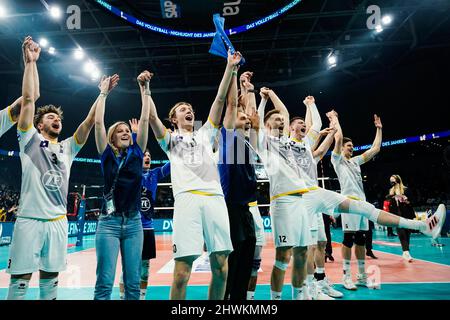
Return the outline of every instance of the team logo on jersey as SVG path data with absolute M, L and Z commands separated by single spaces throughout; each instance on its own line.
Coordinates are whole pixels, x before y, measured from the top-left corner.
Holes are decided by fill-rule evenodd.
M 45 189 L 52 192 L 58 191 L 61 187 L 63 182 L 63 176 L 61 172 L 53 170 L 49 170 L 42 176 L 41 181 Z
M 151 204 L 150 200 L 146 197 L 142 197 L 141 200 L 141 211 L 145 212 L 149 210 L 151 208 Z
M 48 148 L 49 145 L 49 141 L 45 140 L 43 140 L 42 142 L 41 140 L 40 147 L 43 148 Z

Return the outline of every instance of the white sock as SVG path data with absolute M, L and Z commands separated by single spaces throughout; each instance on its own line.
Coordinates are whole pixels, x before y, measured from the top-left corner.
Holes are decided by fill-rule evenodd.
M 425 222 L 416 220 L 407 219 L 400 217 L 399 223 L 398 227 L 408 229 L 421 231 L 425 231 L 427 227 Z
M 11 278 L 8 291 L 7 300 L 24 300 L 29 284 L 29 280 L 22 279 L 16 278 Z
M 271 289 L 271 300 L 281 300 L 281 292 L 272 291 Z
M 254 299 L 255 293 L 255 291 L 247 291 L 247 300 L 256 300 Z
M 301 300 L 301 295 L 303 291 L 303 287 L 299 288 L 293 287 L 292 285 L 292 299 L 295 300 Z
M 57 299 L 58 279 L 56 276 L 55 278 L 47 279 L 40 279 L 39 283 L 40 293 L 40 300 L 55 300 Z
M 315 272 L 319 274 L 324 274 L 325 272 L 325 268 L 322 268 L 316 267 Z
M 365 273 L 365 260 L 359 260 L 358 258 L 357 262 L 358 266 L 358 273 L 363 274 Z
M 349 260 L 343 259 L 343 268 L 344 274 L 351 274 L 351 260 Z
M 147 289 L 142 289 L 141 287 L 140 292 L 140 300 L 146 300 L 146 295 Z
M 307 274 L 305 283 L 308 285 L 313 282 L 314 278 L 314 275 Z

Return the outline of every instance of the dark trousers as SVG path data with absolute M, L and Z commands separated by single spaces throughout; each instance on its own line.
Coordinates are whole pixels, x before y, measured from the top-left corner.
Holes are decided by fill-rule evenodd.
M 370 230 L 366 231 L 366 241 L 365 245 L 366 247 L 366 251 L 371 251 L 373 248 L 372 242 L 373 238 L 373 234 L 374 224 L 372 221 L 369 221 L 369 229 Z
M 387 227 L 387 234 L 388 236 L 393 235 L 394 235 L 393 228 L 391 227 Z
M 409 247 L 410 241 L 411 230 L 402 228 L 397 228 L 397 234 L 401 243 L 402 249 L 404 251 L 409 251 Z
M 325 230 L 327 241 L 325 252 L 329 255 L 332 255 L 332 250 L 331 235 L 330 228 L 331 220 L 329 216 L 330 215 L 322 214 L 324 222 Z
M 230 223 L 230 232 L 233 249 L 228 258 L 228 274 L 226 286 L 225 299 L 234 300 L 246 300 L 248 284 L 251 276 L 256 240 L 253 217 L 247 205 L 239 205 L 227 204 Z

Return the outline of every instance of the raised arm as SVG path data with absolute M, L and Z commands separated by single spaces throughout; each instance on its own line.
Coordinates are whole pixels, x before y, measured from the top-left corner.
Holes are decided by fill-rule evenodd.
M 289 113 L 286 107 L 279 97 L 277 96 L 273 90 L 269 90 L 269 97 L 271 100 L 273 104 L 275 109 L 279 111 L 284 117 L 285 124 L 284 127 L 283 134 L 287 136 L 289 135 L 289 130 L 290 118 Z
M 235 123 L 237 115 L 238 92 L 237 87 L 237 72 L 238 66 L 234 66 L 232 73 L 232 78 L 227 95 L 227 106 L 223 122 L 224 129 L 235 129 Z
M 216 126 L 219 124 L 222 114 L 224 104 L 226 99 L 227 93 L 233 74 L 234 67 L 238 65 L 241 59 L 242 55 L 238 52 L 232 55 L 228 53 L 227 65 L 216 96 L 214 101 L 211 107 L 209 115 L 209 120 Z
M 381 120 L 375 113 L 374 118 L 374 122 L 376 129 L 376 135 L 373 143 L 370 149 L 363 153 L 362 157 L 363 155 L 364 162 L 366 162 L 370 160 L 376 155 L 380 152 L 381 145 L 382 141 L 382 125 Z
M 322 124 L 321 118 L 316 105 L 315 102 L 315 98 L 312 96 L 307 96 L 303 102 L 305 105 L 307 109 L 307 114 L 308 116 L 308 111 L 310 112 L 311 124 L 311 126 L 308 131 L 311 130 L 315 131 L 316 135 L 321 130 Z M 307 125 L 307 130 L 308 128 L 308 123 Z M 306 123 L 306 118 L 305 121 Z
M 106 100 L 108 93 L 108 89 L 110 85 L 110 77 L 103 77 L 100 84 L 100 94 L 97 100 L 97 104 L 95 108 L 95 138 L 96 142 L 97 150 L 100 155 L 103 154 L 104 150 L 106 149 L 107 143 L 106 128 L 105 130 L 104 120 L 105 106 Z
M 337 131 L 335 124 L 336 123 L 330 123 L 330 127 L 325 129 L 326 130 L 327 134 L 325 138 L 316 150 L 313 151 L 313 157 L 316 158 L 322 159 L 328 151 L 332 144 L 334 139 L 335 134 Z
M 82 145 L 86 142 L 89 136 L 91 130 L 95 123 L 96 108 L 100 99 L 101 99 L 102 94 L 100 94 L 92 105 L 88 114 L 84 121 L 78 127 L 74 134 L 74 137 L 78 145 Z M 111 78 L 110 76 L 109 86 L 106 91 L 105 90 L 107 96 L 117 85 L 120 79 L 118 75 L 114 74 Z M 99 84 L 99 89 L 102 90 L 101 87 L 102 83 Z
M 21 110 L 18 121 L 18 127 L 20 130 L 27 131 L 33 124 L 33 120 L 35 109 L 35 88 L 39 86 L 39 84 L 34 82 L 39 82 L 39 79 L 35 79 L 33 71 L 36 63 L 39 58 L 40 53 L 41 49 L 35 42 L 33 42 L 31 37 L 26 37 L 23 46 L 23 50 L 25 66 L 23 78 L 22 89 L 22 93 Z
M 22 103 L 22 97 L 18 97 L 9 107 L 10 107 L 10 114 L 12 118 L 13 122 L 17 122 L 19 117 Z
M 144 96 L 148 100 L 149 112 L 149 116 L 148 120 L 154 134 L 157 139 L 163 138 L 167 130 L 166 128 L 158 116 L 157 110 L 154 102 L 151 96 L 151 92 L 149 95 L 142 94 L 145 88 L 145 81 L 150 81 L 153 74 L 148 71 L 144 71 L 138 76 L 137 80 L 141 91 L 141 98 L 144 104 Z
M 148 132 L 150 112 L 150 105 L 152 104 L 154 105 L 151 95 L 150 86 L 150 81 L 153 75 L 152 73 L 149 73 L 149 77 L 143 82 L 138 81 L 139 86 L 141 95 L 142 106 L 141 110 L 141 114 L 139 122 L 137 136 L 136 140 L 141 149 L 141 150 L 145 151 L 148 139 Z
M 331 123 L 333 123 L 337 130 L 334 136 L 335 142 L 335 144 L 333 152 L 336 154 L 340 155 L 341 153 L 343 141 L 343 134 L 342 129 L 340 125 L 337 113 L 333 110 L 331 111 L 326 114 L 329 119 Z

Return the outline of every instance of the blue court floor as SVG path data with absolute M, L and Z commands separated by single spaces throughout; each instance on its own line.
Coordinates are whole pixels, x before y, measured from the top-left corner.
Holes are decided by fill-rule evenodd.
M 433 265 L 445 271 L 440 275 L 443 281 L 430 282 L 429 280 L 423 281 L 428 269 L 419 268 L 416 273 L 417 278 L 402 282 L 382 282 L 379 290 L 360 288 L 356 291 L 348 291 L 343 288 L 339 281 L 334 281 L 336 289 L 344 292 L 344 296 L 341 300 L 450 300 L 450 238 L 440 238 L 439 240 L 444 246 L 440 247 L 432 246 L 430 239 L 420 234 L 411 234 L 411 256 L 421 263 L 429 263 L 430 267 L 429 272 L 433 272 Z M 380 261 L 385 253 L 401 262 L 401 250 L 397 237 L 387 237 L 385 231 L 374 231 L 373 245 L 375 254 L 380 256 Z M 60 287 L 58 293 L 58 299 L 69 300 L 92 300 L 94 290 L 92 282 L 92 287 L 71 288 L 65 287 Z M 169 296 L 170 285 L 150 285 L 147 294 L 147 300 L 167 300 Z M 203 300 L 207 298 L 207 285 L 189 285 L 187 292 L 187 299 L 196 300 Z M 90 250 L 95 246 L 95 236 L 86 236 L 84 240 L 84 246 L 80 248 L 73 246 L 68 248 L 69 255 Z M 256 291 L 256 300 L 270 300 L 270 288 L 268 284 L 258 284 Z M 334 255 L 336 259 L 340 254 L 340 248 L 338 244 L 342 239 L 342 231 L 335 228 L 332 232 Z M 4 245 L 0 250 L 0 273 L 5 273 L 9 247 Z M 0 282 L 0 299 L 5 299 L 8 285 L 5 275 Z M 38 299 L 38 288 L 31 286 L 26 299 Z M 291 286 L 287 283 L 284 287 L 282 297 L 287 300 L 291 299 Z M 326 269 L 333 267 L 337 270 L 341 269 L 340 262 L 326 263 Z M 119 299 L 118 287 L 114 287 L 112 299 Z M 74 245 L 76 238 L 70 238 L 68 242 Z M 91 263 L 95 269 L 95 260 Z M 407 268 L 414 268 L 413 263 Z M 286 277 L 291 276 L 286 273 Z

